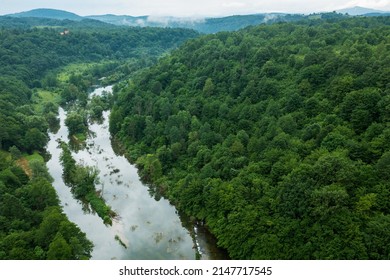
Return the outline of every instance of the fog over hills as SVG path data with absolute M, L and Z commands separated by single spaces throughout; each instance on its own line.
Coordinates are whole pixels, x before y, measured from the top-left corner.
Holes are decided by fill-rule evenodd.
M 110 14 L 100 15 L 80 16 L 74 13 L 61 10 L 49 9 L 35 9 L 30 11 L 6 15 L 10 17 L 25 18 L 46 18 L 60 20 L 66 20 L 79 21 L 87 19 L 91 19 L 106 23 L 122 26 L 147 27 L 159 27 L 184 28 L 193 29 L 202 33 L 215 33 L 221 31 L 233 31 L 250 26 L 264 23 L 283 22 L 288 22 L 300 20 L 309 16 L 302 14 L 268 13 L 245 15 L 234 15 L 225 17 L 213 18 L 197 17 L 193 18 L 189 17 L 153 16 L 141 16 L 119 15 Z M 387 12 L 359 7 L 345 9 L 336 11 L 336 13 L 322 13 L 323 17 L 359 16 L 364 15 L 370 16 L 375 15 L 388 15 Z

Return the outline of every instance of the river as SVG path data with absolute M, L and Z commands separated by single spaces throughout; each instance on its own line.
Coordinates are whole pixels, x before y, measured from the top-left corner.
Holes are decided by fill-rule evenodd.
M 96 187 L 101 193 L 106 202 L 118 215 L 111 226 L 106 226 L 100 217 L 95 214 L 84 211 L 81 203 L 73 198 L 70 188 L 66 186 L 62 178 L 62 167 L 60 161 L 61 148 L 59 147 L 58 140 L 68 142 L 68 130 L 65 124 L 66 112 L 61 108 L 59 109 L 60 129 L 55 133 L 49 133 L 50 140 L 47 148 L 52 157 L 47 164 L 50 173 L 54 180 L 53 186 L 55 187 L 65 213 L 71 221 L 77 224 L 80 228 L 94 244 L 92 259 L 106 260 L 111 259 L 196 259 L 196 252 L 200 253 L 201 259 L 223 259 L 227 258 L 225 253 L 218 249 L 212 236 L 202 227 L 183 219 L 167 199 L 161 198 L 157 201 L 149 192 L 148 187 L 141 182 L 135 166 L 129 163 L 124 156 L 116 154 L 111 145 L 111 140 L 108 128 L 109 110 L 103 113 L 104 121 L 100 123 L 92 123 L 89 127 L 90 132 L 86 142 L 85 148 L 78 151 L 73 151 L 73 157 L 80 163 L 96 167 L 99 171 L 99 183 Z M 100 94 L 105 91 L 111 91 L 112 87 L 96 88 L 92 94 Z

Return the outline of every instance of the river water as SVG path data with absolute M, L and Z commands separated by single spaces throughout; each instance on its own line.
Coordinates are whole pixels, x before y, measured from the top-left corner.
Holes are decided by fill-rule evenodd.
M 84 211 L 81 203 L 73 198 L 69 187 L 64 184 L 62 177 L 62 167 L 59 159 L 61 152 L 58 142 L 59 139 L 68 143 L 68 130 L 65 124 L 66 113 L 61 107 L 59 111 L 60 125 L 58 132 L 49 134 L 50 138 L 47 149 L 51 155 L 51 159 L 47 164 L 49 171 L 54 180 L 53 184 L 59 196 L 64 211 L 70 220 L 78 225 L 81 229 L 94 244 L 92 259 L 196 259 L 196 252 L 200 253 L 202 259 L 223 259 L 227 256 L 215 246 L 215 241 L 203 227 L 194 225 L 183 220 L 168 200 L 161 198 L 157 201 L 149 192 L 147 187 L 140 180 L 135 166 L 129 163 L 124 156 L 116 154 L 112 148 L 108 125 L 109 111 L 103 112 L 104 120 L 101 124 L 95 123 L 89 125 L 90 132 L 84 149 L 72 153 L 77 162 L 90 166 L 96 167 L 99 171 L 99 183 L 96 187 L 101 193 L 107 204 L 118 214 L 118 218 L 113 221 L 113 226 L 106 226 L 97 214 Z M 112 87 L 98 88 L 91 94 L 100 94 L 105 91 L 111 91 Z

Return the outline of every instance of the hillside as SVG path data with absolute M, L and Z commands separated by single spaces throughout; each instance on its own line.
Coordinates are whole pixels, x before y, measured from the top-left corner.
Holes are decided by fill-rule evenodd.
M 9 28 L 17 28 L 28 29 L 36 27 L 37 28 L 42 28 L 65 29 L 83 29 L 88 28 L 93 29 L 100 28 L 98 29 L 112 28 L 112 25 L 101 21 L 90 19 L 83 19 L 79 21 L 75 21 L 66 19 L 63 20 L 47 18 L 31 17 L 25 17 L 17 18 L 19 17 L 0 16 L 0 27 Z
M 0 17 L 1 28 L 0 35 L 0 214 L 0 260 L 19 259 L 35 260 L 56 259 L 90 259 L 93 245 L 77 225 L 69 221 L 62 208 L 56 191 L 51 184 L 53 180 L 48 171 L 45 161 L 50 156 L 45 150 L 49 138 L 48 134 L 49 128 L 54 129 L 59 123 L 57 116 L 59 103 L 68 104 L 77 99 L 86 103 L 89 88 L 103 75 L 107 76 L 118 67 L 122 70 L 123 75 L 131 73 L 155 60 L 159 56 L 190 38 L 197 36 L 196 32 L 182 29 L 132 28 L 113 27 L 100 22 L 106 28 L 91 28 L 78 21 L 76 29 L 71 29 L 65 34 L 53 27 L 29 28 L 30 20 Z
M 233 259 L 390 259 L 390 187 L 389 183 L 390 141 L 389 113 L 390 57 L 388 45 L 390 41 L 390 17 L 320 20 L 257 26 L 236 32 L 224 32 L 191 40 L 130 82 L 117 87 L 117 100 L 110 118 L 111 133 L 122 143 L 128 157 L 137 162 L 142 177 L 162 192 L 182 211 L 204 222 L 218 239 L 218 244 L 227 249 Z

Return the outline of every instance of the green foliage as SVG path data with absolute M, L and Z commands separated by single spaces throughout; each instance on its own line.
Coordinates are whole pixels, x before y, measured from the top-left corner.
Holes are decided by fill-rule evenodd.
M 24 259 L 28 260 L 37 259 L 90 259 L 93 245 L 80 230 L 77 226 L 69 221 L 59 206 L 59 202 L 55 190 L 47 180 L 42 177 L 38 177 L 31 180 L 22 178 L 16 167 L 12 167 L 0 172 L 0 259 Z M 62 246 L 69 243 L 70 249 L 65 246 Z M 66 231 L 67 228 L 72 229 L 72 232 Z M 64 236 L 60 241 L 59 236 Z
M 162 177 L 162 165 L 159 159 L 159 158 L 154 155 L 150 154 L 149 154 L 144 157 L 140 157 L 137 161 L 137 165 L 141 168 L 141 174 L 140 174 L 143 179 L 150 182 L 155 182 Z
M 13 160 L 17 160 L 21 158 L 22 156 L 21 151 L 15 146 L 11 146 L 13 147 L 10 147 L 9 151 L 11 155 Z
M 71 151 L 66 143 L 61 143 L 62 151 L 60 159 L 63 167 L 63 177 L 66 184 L 70 187 L 75 198 L 90 206 L 92 210 L 96 212 L 103 220 L 105 224 L 112 224 L 112 218 L 116 216 L 116 213 L 107 205 L 102 197 L 96 192 L 95 186 L 98 182 L 98 170 L 90 167 L 79 164 L 73 159 Z
M 389 50 L 390 26 L 389 17 L 337 19 L 331 15 L 328 19 L 258 26 L 231 33 L 219 33 L 190 40 L 154 65 L 133 78 L 131 83 L 119 87 L 110 122 L 110 132 L 121 141 L 140 168 L 141 177 L 160 187 L 164 193 L 181 211 L 205 221 L 218 240 L 218 244 L 228 250 L 231 257 L 237 259 L 389 259 L 387 226 L 390 210 L 388 185 L 390 140 L 389 115 Z
M 67 260 L 71 259 L 72 255 L 71 252 L 71 248 L 64 238 L 59 234 L 57 234 L 53 241 L 50 243 L 48 252 L 47 253 L 47 259 L 50 260 Z
M 103 76 L 107 76 L 104 83 L 112 83 L 154 62 L 159 55 L 189 38 L 196 37 L 196 32 L 182 29 L 130 28 L 117 27 L 89 20 L 78 22 L 33 18 L 23 19 L 0 17 L 0 198 L 0 259 L 87 259 L 91 258 L 92 244 L 80 230 L 66 218 L 59 206 L 59 201 L 42 157 L 36 155 L 43 152 L 48 140 L 48 129 L 55 131 L 59 124 L 57 116 L 58 103 L 85 106 L 88 98 L 88 89 Z M 64 153 L 64 169 L 69 180 L 73 179 L 75 196 L 87 198 L 107 225 L 111 222 L 111 218 L 115 215 L 95 190 L 94 186 L 97 176 L 96 170 L 86 167 L 75 168 L 70 154 Z M 103 96 L 91 102 L 92 107 L 70 113 L 67 122 L 71 134 L 86 134 L 88 113 L 94 118 L 99 117 L 112 103 L 111 97 Z M 59 35 L 65 29 L 70 29 L 71 33 L 66 36 Z
M 48 169 L 44 161 L 34 159 L 29 162 L 29 166 L 31 170 L 32 174 L 32 179 L 39 179 L 43 178 L 47 180 L 49 182 L 53 182 L 53 179 L 49 173 Z
M 65 124 L 68 128 L 70 136 L 71 135 L 81 134 L 86 133 L 88 125 L 87 122 L 86 116 L 77 112 L 69 112 L 67 116 L 65 122 Z

